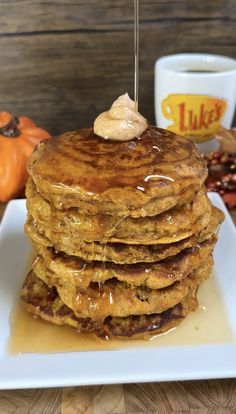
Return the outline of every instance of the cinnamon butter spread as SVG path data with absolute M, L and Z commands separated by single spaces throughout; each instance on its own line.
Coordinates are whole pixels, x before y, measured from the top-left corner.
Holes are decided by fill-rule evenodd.
M 118 98 L 112 105 L 109 110 L 100 114 L 96 119 L 94 123 L 94 130 L 95 134 L 107 140 L 122 141 L 128 141 L 140 136 L 148 127 L 147 120 L 139 113 L 135 107 L 135 102 L 129 98 L 128 92 Z

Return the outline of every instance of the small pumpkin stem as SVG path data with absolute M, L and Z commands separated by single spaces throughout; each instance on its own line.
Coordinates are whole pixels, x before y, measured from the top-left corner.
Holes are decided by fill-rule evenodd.
M 17 117 L 13 117 L 6 125 L 0 128 L 0 135 L 2 135 L 9 138 L 14 138 L 19 136 L 20 135 L 20 131 L 17 127 L 20 121 L 19 120 Z

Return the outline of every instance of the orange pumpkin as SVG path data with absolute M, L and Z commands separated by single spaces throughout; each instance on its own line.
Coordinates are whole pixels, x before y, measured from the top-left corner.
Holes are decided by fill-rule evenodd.
M 6 112 L 0 112 L 0 201 L 5 202 L 20 195 L 25 185 L 28 176 L 26 167 L 27 161 L 33 150 L 35 145 L 41 141 L 50 138 L 50 134 L 43 129 L 37 128 L 34 122 L 27 117 L 21 117 L 17 118 Z

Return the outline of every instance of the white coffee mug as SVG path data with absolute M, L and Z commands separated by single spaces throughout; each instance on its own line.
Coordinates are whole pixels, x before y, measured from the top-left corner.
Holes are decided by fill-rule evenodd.
M 170 130 L 174 132 L 188 137 L 199 143 L 205 143 L 213 138 L 220 125 L 226 128 L 231 126 L 235 110 L 236 100 L 236 60 L 228 57 L 208 54 L 202 54 L 189 53 L 185 54 L 179 54 L 162 57 L 156 61 L 155 68 L 155 110 L 157 126 Z

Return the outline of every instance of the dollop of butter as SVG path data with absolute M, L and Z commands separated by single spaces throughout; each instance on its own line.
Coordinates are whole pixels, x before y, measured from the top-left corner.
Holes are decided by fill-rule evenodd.
M 130 98 L 127 92 L 126 94 L 122 95 L 114 102 L 109 110 L 100 114 L 96 119 L 94 123 L 94 130 L 95 134 L 107 140 L 122 141 L 128 141 L 140 136 L 148 127 L 148 123 L 146 119 L 136 110 L 134 101 L 130 99 Z

